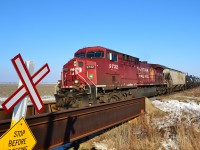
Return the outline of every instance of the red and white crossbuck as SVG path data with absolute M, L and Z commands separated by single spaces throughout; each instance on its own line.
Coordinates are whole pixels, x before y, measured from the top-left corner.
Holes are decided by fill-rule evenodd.
M 31 77 L 31 76 L 27 68 L 26 67 L 24 62 L 20 54 L 19 54 L 16 56 L 11 60 L 16 70 L 23 85 L 16 90 L 2 105 L 2 106 L 6 112 L 8 112 L 22 99 L 28 94 L 37 111 L 40 112 L 43 110 L 44 106 L 44 105 L 38 92 L 36 88 L 36 86 L 50 71 L 48 64 L 46 64 L 40 69 Z

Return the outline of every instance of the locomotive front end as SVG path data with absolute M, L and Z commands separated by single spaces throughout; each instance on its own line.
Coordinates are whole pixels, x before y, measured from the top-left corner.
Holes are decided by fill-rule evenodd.
M 89 92 L 89 88 L 87 84 L 86 84 L 84 71 L 85 67 L 85 60 L 84 60 L 80 58 L 74 58 L 71 60 L 63 66 L 63 69 L 61 73 L 61 80 L 58 81 L 55 92 L 56 103 L 57 107 L 66 107 L 64 108 L 71 107 L 76 107 L 78 104 L 81 98 Z
M 84 74 L 82 73 L 84 68 L 83 69 L 84 65 L 84 60 L 82 60 L 74 58 L 65 65 L 63 67 L 63 71 L 61 73 L 61 82 L 62 80 L 61 86 L 62 84 L 61 88 L 64 89 L 69 90 L 73 89 L 75 92 L 76 90 L 80 91 L 85 87 L 85 83 L 83 82 L 81 78 Z

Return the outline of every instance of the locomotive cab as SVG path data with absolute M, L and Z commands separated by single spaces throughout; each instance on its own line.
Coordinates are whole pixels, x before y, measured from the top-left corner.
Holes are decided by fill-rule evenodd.
M 95 99 L 97 94 L 97 87 L 96 89 L 97 81 L 97 72 L 96 70 L 98 66 L 96 62 L 97 58 L 98 59 L 100 60 L 105 58 L 104 54 L 106 53 L 104 51 L 97 48 L 91 49 L 84 48 L 79 50 L 75 53 L 74 58 L 72 59 L 63 66 L 63 69 L 61 73 L 61 78 L 60 85 L 55 88 L 57 89 L 55 94 L 57 105 L 59 105 L 59 107 L 64 107 L 68 106 L 70 107 L 75 104 L 76 105 L 85 101 L 86 105 L 90 103 L 94 103 L 89 99 Z

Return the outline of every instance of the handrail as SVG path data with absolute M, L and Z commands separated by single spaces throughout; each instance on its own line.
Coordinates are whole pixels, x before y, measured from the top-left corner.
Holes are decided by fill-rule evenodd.
M 76 74 L 81 78 L 83 79 L 81 80 L 85 80 L 83 81 L 88 85 L 90 90 L 90 95 L 91 93 L 91 87 L 84 77 L 83 77 L 79 74 Z

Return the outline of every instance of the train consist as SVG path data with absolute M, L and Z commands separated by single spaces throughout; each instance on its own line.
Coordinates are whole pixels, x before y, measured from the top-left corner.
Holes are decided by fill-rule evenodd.
M 157 64 L 151 64 L 144 61 L 140 61 L 139 58 L 135 57 L 102 47 L 97 46 L 95 47 L 88 47 L 80 49 L 74 54 L 74 58 L 72 59 L 64 65 L 61 74 L 61 78 L 58 82 L 55 95 L 57 107 L 63 107 L 67 108 L 72 107 L 81 107 L 99 103 L 104 103 L 122 100 L 130 99 L 134 97 L 147 96 L 147 97 L 169 93 L 180 90 L 191 88 L 200 85 L 200 78 L 190 75 L 186 74 L 183 72 L 176 70 Z

